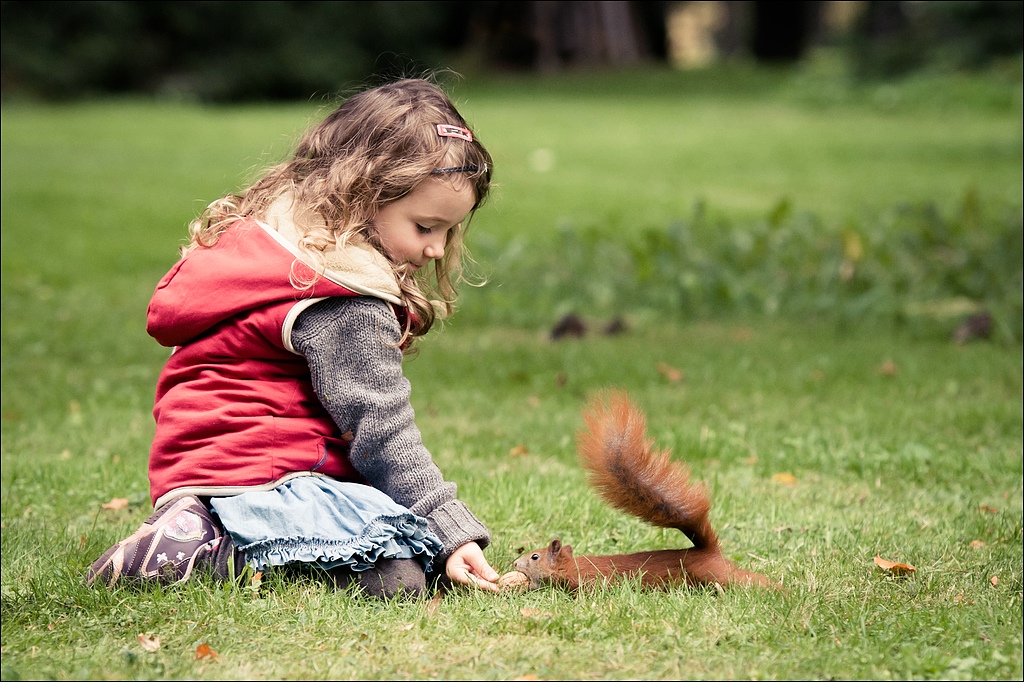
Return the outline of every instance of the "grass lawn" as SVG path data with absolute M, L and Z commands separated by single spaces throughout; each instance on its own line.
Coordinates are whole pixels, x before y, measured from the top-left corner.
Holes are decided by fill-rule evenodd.
M 461 591 L 431 602 L 385 605 L 352 598 L 313 581 L 286 582 L 272 575 L 237 588 L 202 580 L 175 589 L 94 591 L 80 583 L 88 564 L 149 514 L 146 472 L 154 382 L 166 354 L 144 332 L 145 308 L 154 284 L 173 262 L 191 216 L 281 154 L 317 109 L 315 105 L 209 108 L 196 105 L 124 101 L 58 106 L 5 104 L 2 113 L 2 501 L 2 678 L 388 679 L 769 678 L 1020 679 L 1022 675 L 1023 359 L 1019 343 L 952 344 L 943 336 L 801 318 L 652 316 L 635 319 L 626 334 L 551 341 L 545 316 L 486 326 L 456 317 L 407 364 L 419 426 L 439 465 L 495 536 L 487 558 L 503 572 L 522 548 L 540 547 L 556 535 L 586 554 L 680 547 L 681 538 L 607 509 L 587 487 L 572 448 L 581 406 L 596 389 L 625 387 L 648 413 L 651 435 L 686 461 L 713 491 L 713 518 L 726 550 L 739 564 L 783 581 L 782 592 L 688 590 L 646 594 L 629 583 L 572 596 L 554 589 L 499 597 Z M 464 84 L 458 96 L 497 160 L 500 189 L 473 226 L 477 238 L 550 250 L 554 228 L 566 222 L 606 232 L 667 225 L 704 200 L 712 212 L 738 221 L 762 216 L 782 198 L 837 225 L 903 201 L 929 201 L 947 209 L 975 190 L 986 209 L 1021 205 L 1020 82 L 943 80 L 845 91 L 811 75 L 714 73 Z M 529 309 L 531 281 L 489 282 Z M 911 576 L 893 577 L 873 564 L 875 555 L 916 566 Z M 103 508 L 114 497 L 130 501 L 124 509 Z
M 973 186 L 986 201 L 1022 203 L 1020 106 L 1003 86 L 991 85 L 1006 96 L 960 101 L 979 84 L 946 82 L 889 90 L 881 88 L 855 94 L 840 94 L 835 78 L 792 79 L 769 71 L 681 77 L 670 74 L 643 74 L 614 84 L 565 78 L 503 83 L 501 89 L 466 94 L 467 115 L 499 161 L 495 214 L 515 232 L 541 236 L 563 223 L 626 231 L 640 227 L 661 227 L 691 212 L 695 203 L 703 202 L 712 213 L 745 218 L 765 215 L 781 198 L 788 198 L 798 211 L 808 211 L 837 222 L 854 219 L 900 202 L 935 201 L 948 208 Z

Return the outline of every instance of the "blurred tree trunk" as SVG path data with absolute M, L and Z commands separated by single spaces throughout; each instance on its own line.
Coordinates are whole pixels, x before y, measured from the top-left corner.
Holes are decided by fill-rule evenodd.
M 586 0 L 533 0 L 521 2 L 496 1 L 475 3 L 476 15 L 472 27 L 472 42 L 488 65 L 504 67 L 549 70 L 571 67 L 626 66 L 649 60 L 664 60 L 667 56 L 665 30 L 668 2 L 632 2 L 621 0 L 600 1 Z
M 803 57 L 817 31 L 821 10 L 821 2 L 813 0 L 799 0 L 786 2 L 764 1 L 753 2 L 753 23 L 752 50 L 754 57 L 760 61 L 773 62 L 797 62 Z

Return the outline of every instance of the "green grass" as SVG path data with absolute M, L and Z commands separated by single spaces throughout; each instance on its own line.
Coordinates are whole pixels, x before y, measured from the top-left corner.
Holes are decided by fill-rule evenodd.
M 808 211 L 834 222 L 855 219 L 902 202 L 935 201 L 950 209 L 972 186 L 981 192 L 983 200 L 1021 205 L 1021 111 L 1019 82 L 922 81 L 903 86 L 853 87 L 831 72 L 798 76 L 761 70 L 751 73 L 739 69 L 690 74 L 640 73 L 611 81 L 564 76 L 546 80 L 504 81 L 476 93 L 466 86 L 465 112 L 499 161 L 496 177 L 504 187 L 496 193 L 493 217 L 518 235 L 541 236 L 563 223 L 626 231 L 644 227 L 661 227 L 691 213 L 695 203 L 704 202 L 713 213 L 738 218 L 762 217 L 784 196 L 800 211 Z M 550 152 L 551 168 L 532 162 L 538 149 Z
M 90 561 L 149 514 L 146 472 L 154 381 L 166 354 L 144 332 L 145 305 L 156 281 L 173 262 L 189 217 L 283 151 L 317 107 L 306 105 L 222 109 L 128 101 L 56 107 L 5 104 L 2 114 L 2 535 L 2 679 L 55 678 L 443 678 L 847 678 L 1020 679 L 1022 675 L 1022 388 L 1024 369 L 1019 342 L 954 345 L 945 339 L 855 320 L 843 327 L 807 318 L 637 316 L 628 334 L 551 342 L 545 313 L 490 326 L 456 316 L 408 365 L 419 426 L 440 467 L 495 535 L 488 559 L 505 571 L 521 547 L 541 546 L 557 535 L 583 553 L 622 552 L 678 546 L 678 537 L 607 509 L 587 487 L 572 448 L 581 407 L 591 393 L 608 385 L 627 388 L 648 413 L 651 435 L 686 461 L 714 492 L 713 518 L 727 553 L 744 566 L 784 581 L 783 593 L 688 590 L 647 594 L 628 584 L 574 596 L 551 589 L 519 595 L 450 594 L 439 604 L 375 604 L 307 582 L 267 576 L 257 590 L 201 582 L 163 591 L 89 590 L 80 581 Z M 783 197 L 833 224 L 912 200 L 955 209 L 972 186 L 986 209 L 1021 206 L 1020 82 L 936 80 L 857 90 L 808 75 L 714 73 L 467 83 L 459 93 L 497 160 L 500 191 L 473 227 L 484 252 L 517 242 L 525 257 L 551 249 L 560 220 L 613 236 L 633 225 L 656 229 L 687 215 L 702 197 L 712 212 L 738 222 L 763 215 Z M 533 282 L 502 278 L 486 287 L 529 309 Z M 897 580 L 873 566 L 874 555 L 914 564 L 915 575 Z M 530 169 L 529 153 L 540 146 L 554 150 L 556 166 L 545 174 Z M 160 649 L 146 652 L 137 635 L 159 636 Z M 218 652 L 216 661 L 194 658 L 201 642 Z M 132 501 L 123 511 L 100 508 L 114 496 Z M 682 380 L 670 382 L 658 363 L 679 369 Z
M 149 430 L 145 404 L 131 408 L 89 399 L 76 409 L 15 418 L 4 410 L 3 628 L 5 677 L 393 678 L 632 677 L 847 677 L 1014 678 L 1021 674 L 1021 359 L 987 344 L 962 347 L 857 334 L 839 339 L 830 331 L 792 323 L 753 329 L 716 323 L 636 330 L 630 335 L 553 344 L 534 332 L 450 328 L 428 345 L 409 367 L 420 424 L 439 464 L 496 534 L 488 557 L 504 571 L 521 547 L 541 546 L 556 534 L 585 553 L 618 552 L 678 546 L 681 539 L 606 509 L 587 488 L 571 449 L 580 404 L 591 391 L 609 385 L 627 386 L 649 413 L 651 434 L 686 458 L 714 492 L 714 517 L 728 553 L 743 565 L 780 579 L 788 588 L 783 594 L 689 591 L 647 595 L 627 585 L 576 597 L 550 590 L 521 596 L 449 595 L 435 612 L 423 604 L 388 607 L 360 602 L 312 583 L 265 582 L 259 593 L 204 583 L 151 593 L 90 591 L 78 582 L 89 561 L 148 514 L 144 470 Z M 873 566 L 874 555 L 913 563 L 919 571 L 908 579 L 891 579 Z M 222 656 L 216 663 L 193 660 L 193 650 L 204 641 Z M 127 511 L 102 511 L 100 503 L 122 495 L 135 501 Z M 135 641 L 140 632 L 161 638 L 161 650 L 147 653 Z M 683 371 L 684 380 L 672 384 L 656 369 L 659 361 Z M 792 487 L 772 480 L 780 472 L 797 478 Z M 899 369 L 894 376 L 879 371 L 887 359 Z M 508 454 L 518 444 L 528 448 L 525 457 Z

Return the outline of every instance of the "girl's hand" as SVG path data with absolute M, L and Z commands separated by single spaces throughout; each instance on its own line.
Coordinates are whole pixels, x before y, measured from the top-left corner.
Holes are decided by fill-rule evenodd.
M 495 582 L 500 576 L 489 564 L 484 557 L 480 546 L 475 542 L 470 542 L 461 546 L 450 555 L 446 562 L 446 575 L 455 583 L 469 585 L 483 590 L 498 593 L 498 588 Z

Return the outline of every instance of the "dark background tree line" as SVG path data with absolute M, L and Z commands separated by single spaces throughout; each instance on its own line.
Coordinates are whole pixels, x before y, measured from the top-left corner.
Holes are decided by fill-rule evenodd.
M 670 60 L 668 15 L 688 3 L 657 1 L 610 2 L 470 0 L 387 2 L 334 2 L 126 1 L 50 2 L 7 0 L 0 2 L 0 85 L 4 97 L 69 99 L 115 93 L 138 93 L 214 101 L 291 99 L 333 92 L 381 78 L 455 64 L 460 70 L 549 71 L 665 64 Z M 855 22 L 839 33 L 825 24 L 828 2 L 744 2 L 716 3 L 723 17 L 712 33 L 719 58 L 797 63 L 816 44 L 830 43 L 845 51 L 855 75 L 871 78 L 894 77 L 932 64 L 955 69 L 982 68 L 997 59 L 1022 53 L 1024 2 L 858 2 Z

